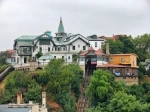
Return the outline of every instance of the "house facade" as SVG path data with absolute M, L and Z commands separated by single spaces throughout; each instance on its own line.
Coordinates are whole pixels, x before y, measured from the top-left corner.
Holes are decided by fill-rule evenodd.
M 104 70 L 108 70 L 115 76 L 115 80 L 123 81 L 124 82 L 128 85 L 138 84 L 138 67 L 136 62 L 137 60 L 137 55 L 135 54 L 104 54 L 102 50 L 99 48 L 98 50 L 94 50 L 91 46 L 87 51 L 81 53 L 79 57 L 79 65 L 84 72 L 85 75 L 92 75 L 94 70 L 100 69 Z
M 98 50 L 99 48 L 102 49 L 102 45 L 104 45 L 105 39 L 97 37 L 97 35 L 90 35 L 92 36 L 88 36 L 87 39 L 89 40 L 90 46 L 92 46 L 94 50 Z
M 28 63 L 30 59 L 30 61 L 37 61 L 36 55 L 39 51 L 40 52 L 44 55 L 51 55 L 55 58 L 62 58 L 67 62 L 77 61 L 77 57 L 81 50 L 82 51 L 86 50 L 89 48 L 90 44 L 87 38 L 86 38 L 80 34 L 67 34 L 64 29 L 63 22 L 62 24 L 62 19 L 60 19 L 59 28 L 58 26 L 58 31 L 54 37 L 52 36 L 50 31 L 47 31 L 40 35 L 34 36 L 22 36 L 18 38 L 14 41 L 14 49 L 16 52 L 16 63 L 21 64 Z

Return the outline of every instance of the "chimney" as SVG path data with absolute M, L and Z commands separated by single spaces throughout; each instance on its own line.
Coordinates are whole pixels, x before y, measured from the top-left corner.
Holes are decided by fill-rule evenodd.
M 42 108 L 46 108 L 46 92 L 42 92 Z
M 21 104 L 22 100 L 22 94 L 21 93 L 17 93 L 17 105 Z
M 109 55 L 110 54 L 109 49 L 109 43 L 106 43 L 106 54 Z

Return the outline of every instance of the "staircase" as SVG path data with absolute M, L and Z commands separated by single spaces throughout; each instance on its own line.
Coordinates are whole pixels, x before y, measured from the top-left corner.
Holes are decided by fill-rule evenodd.
M 91 107 L 90 106 L 90 104 L 89 100 L 85 95 L 86 90 L 88 85 L 89 85 L 90 80 L 90 76 L 86 74 L 84 79 L 82 83 L 81 90 L 81 94 L 78 101 L 77 107 L 77 111 L 75 112 L 85 112 L 85 108 Z

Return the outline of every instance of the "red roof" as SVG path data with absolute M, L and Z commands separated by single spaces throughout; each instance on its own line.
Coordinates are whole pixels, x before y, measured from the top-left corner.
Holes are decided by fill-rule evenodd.
M 5 50 L 9 53 L 12 53 L 16 51 L 14 50 Z
M 103 52 L 103 50 L 99 48 L 98 50 L 94 52 L 96 55 L 105 55 Z
M 81 53 L 80 52 L 80 56 L 85 56 L 88 52 L 89 51 L 85 51 Z
M 92 46 L 87 50 L 91 51 L 94 51 L 93 47 Z

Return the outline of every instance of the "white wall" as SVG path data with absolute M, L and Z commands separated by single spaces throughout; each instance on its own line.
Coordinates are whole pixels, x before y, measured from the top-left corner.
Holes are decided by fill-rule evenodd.
M 85 50 L 88 50 L 89 46 L 83 41 L 80 39 L 76 39 L 78 40 L 74 41 L 70 47 L 70 51 L 75 51 L 80 52 L 82 50 L 83 52 L 83 46 L 87 47 L 86 48 Z M 72 46 L 73 46 L 75 46 L 75 50 L 72 49 Z
M 94 50 L 99 50 L 97 49 L 102 48 L 102 41 L 104 44 L 104 40 L 100 41 L 102 40 L 99 40 L 95 41 L 88 41 L 90 42 L 90 46 L 92 46 Z M 97 42 L 97 47 L 95 47 L 95 42 Z

